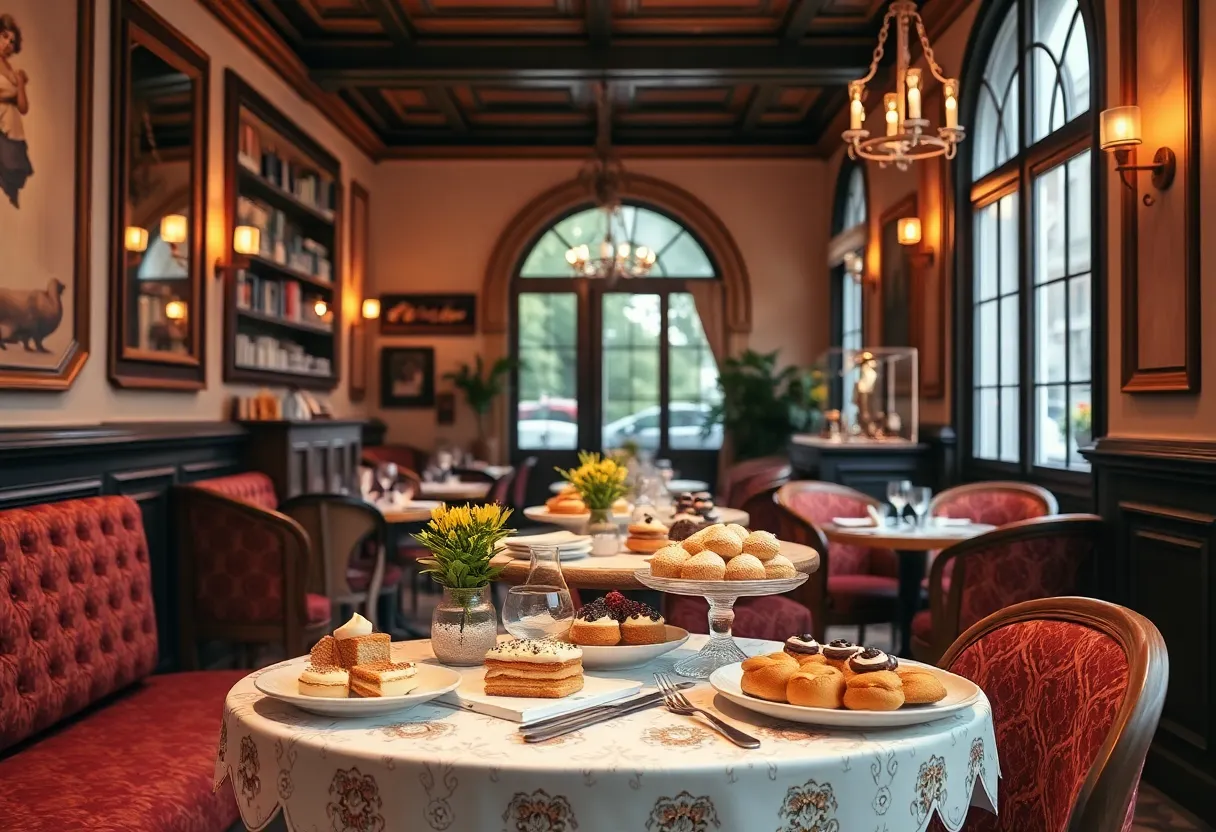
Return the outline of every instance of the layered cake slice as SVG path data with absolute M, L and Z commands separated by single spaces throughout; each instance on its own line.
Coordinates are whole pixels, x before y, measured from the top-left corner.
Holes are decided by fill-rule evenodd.
M 415 678 L 416 668 L 412 662 L 404 662 L 396 663 L 387 660 L 353 666 L 349 672 L 351 692 L 361 697 L 377 697 L 398 696 L 408 694 L 417 687 L 418 682 Z
M 356 612 L 350 620 L 335 631 L 333 637 L 338 666 L 349 669 L 359 665 L 390 661 L 390 635 L 385 633 L 373 633 L 371 623 Z
M 582 690 L 583 684 L 582 649 L 572 644 L 547 640 L 521 639 L 501 643 L 486 654 L 485 694 L 494 696 L 549 698 L 561 698 Z
M 337 667 L 333 667 L 309 665 L 301 674 L 298 681 L 300 695 L 322 698 L 347 698 L 349 694 L 349 678 L 348 671 Z

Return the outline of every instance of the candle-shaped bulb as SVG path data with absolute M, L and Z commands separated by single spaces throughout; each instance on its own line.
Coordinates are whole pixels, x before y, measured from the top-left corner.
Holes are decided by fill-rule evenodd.
M 855 131 L 861 130 L 864 122 L 864 106 L 862 102 L 862 96 L 864 88 L 861 84 L 854 82 L 850 87 L 851 102 L 850 109 L 850 129 Z
M 958 127 L 958 118 L 957 109 L 958 105 L 957 98 L 958 90 L 957 81 L 950 79 L 943 84 L 943 89 L 946 124 L 947 128 L 954 129 Z
M 916 120 L 921 119 L 921 91 L 920 87 L 921 71 L 915 68 L 909 68 L 906 74 L 907 98 L 907 115 L 909 119 Z
M 885 134 L 890 137 L 897 135 L 899 126 L 898 99 L 896 93 L 888 93 L 885 97 L 885 102 L 886 112 L 885 117 L 887 129 Z
M 578 259 L 578 254 L 575 248 L 571 248 L 565 253 L 565 258 L 570 265 L 574 265 Z

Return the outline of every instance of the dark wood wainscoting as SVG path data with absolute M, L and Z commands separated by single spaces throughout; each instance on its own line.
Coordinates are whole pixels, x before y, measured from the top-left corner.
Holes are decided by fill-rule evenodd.
M 1105 438 L 1087 455 L 1094 467 L 1097 509 L 1112 526 L 1114 546 L 1109 569 L 1102 577 L 1102 596 L 1139 611 L 1155 623 L 1164 636 L 1170 655 L 1170 682 L 1163 716 L 1145 767 L 1145 778 L 1211 824 L 1216 822 L 1216 622 L 1212 611 L 1216 596 L 1216 442 Z
M 171 486 L 244 470 L 248 435 L 240 425 L 223 422 L 91 426 L 0 430 L 0 509 L 100 495 L 119 494 L 133 498 L 141 508 L 148 541 L 160 648 L 158 670 L 171 670 L 177 666 L 177 567 L 176 547 L 172 535 L 170 502 Z

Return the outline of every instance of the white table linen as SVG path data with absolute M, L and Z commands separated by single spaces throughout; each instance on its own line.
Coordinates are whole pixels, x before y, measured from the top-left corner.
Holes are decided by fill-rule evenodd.
M 252 673 L 227 695 L 215 772 L 216 786 L 230 777 L 244 824 L 260 830 L 282 806 L 291 832 L 396 832 L 402 830 L 541 832 L 699 832 L 757 830 L 847 832 L 922 832 L 935 812 L 952 832 L 960 829 L 970 805 L 994 808 L 999 770 L 990 707 L 986 699 L 953 717 L 925 725 L 860 733 L 778 721 L 735 706 L 702 683 L 685 694 L 761 739 L 762 748 L 748 752 L 729 743 L 704 722 L 654 708 L 536 745 L 522 743 L 515 723 L 433 704 L 381 718 L 337 719 L 310 715 L 256 692 Z M 638 669 L 615 671 L 614 675 L 645 680 L 701 647 L 706 636 L 694 635 L 684 647 Z M 428 641 L 394 644 L 394 658 L 420 660 L 431 655 Z M 771 652 L 781 646 L 771 642 L 739 640 L 748 654 Z

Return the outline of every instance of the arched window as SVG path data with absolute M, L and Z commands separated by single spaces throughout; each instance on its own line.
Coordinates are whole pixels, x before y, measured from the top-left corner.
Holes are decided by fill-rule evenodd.
M 1095 408 L 1101 409 L 1101 374 L 1094 371 L 1094 320 L 1100 319 L 1100 275 L 1094 275 L 1100 206 L 1092 95 L 1100 65 L 1090 46 L 1102 43 L 1087 0 L 1006 0 L 990 4 L 976 26 L 969 52 L 975 64 L 962 77 L 981 77 L 964 102 L 964 117 L 973 129 L 962 150 L 960 185 L 960 330 L 971 347 L 960 376 L 960 420 L 969 439 L 965 457 L 970 476 L 1036 476 L 1050 469 L 1089 470 L 1078 450 L 1094 437 Z
M 578 208 L 543 231 L 524 254 L 512 283 L 513 308 L 512 351 L 522 364 L 514 390 L 513 450 L 520 453 L 620 447 L 628 441 L 675 459 L 677 466 L 705 479 L 715 469 L 715 453 L 722 441 L 721 425 L 704 428 L 709 412 L 719 400 L 717 364 L 697 309 L 703 288 L 717 291 L 718 270 L 709 252 L 688 228 L 655 207 L 627 202 L 612 216 L 614 242 L 650 248 L 658 256 L 648 276 L 610 281 L 574 276 L 565 252 L 583 243 L 595 251 L 605 234 L 608 215 L 597 207 Z
M 845 160 L 838 177 L 833 220 L 833 238 L 829 246 L 832 287 L 831 292 L 833 316 L 833 344 L 846 349 L 860 349 L 863 345 L 864 300 L 861 274 L 855 269 L 850 269 L 847 263 L 859 264 L 863 261 L 867 238 L 867 200 L 865 174 L 862 163 Z

